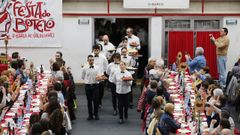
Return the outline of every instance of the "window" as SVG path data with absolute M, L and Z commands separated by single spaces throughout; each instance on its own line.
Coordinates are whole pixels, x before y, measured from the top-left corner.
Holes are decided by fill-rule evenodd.
M 218 20 L 195 20 L 194 23 L 194 29 L 219 29 L 220 27 L 220 21 Z
M 168 29 L 190 29 L 191 24 L 190 20 L 165 20 L 165 28 Z

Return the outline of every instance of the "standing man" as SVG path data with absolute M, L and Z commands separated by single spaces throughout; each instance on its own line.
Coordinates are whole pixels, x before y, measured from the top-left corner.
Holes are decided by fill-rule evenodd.
M 216 39 L 214 38 L 213 34 L 209 34 L 211 42 L 216 46 L 217 62 L 219 77 L 219 82 L 221 86 L 224 86 L 226 82 L 226 67 L 227 55 L 228 49 L 230 42 L 228 35 L 227 37 L 228 31 L 228 29 L 226 28 L 222 28 L 220 31 L 220 37 Z
M 109 43 L 109 39 L 108 35 L 104 35 L 102 39 L 103 39 L 103 46 L 101 43 L 102 47 L 102 51 L 107 59 L 109 60 L 110 59 L 112 55 L 115 51 L 114 52 L 115 47 L 110 41 Z
M 113 111 L 114 109 L 113 114 L 115 117 L 117 114 L 117 99 L 116 86 L 114 82 L 113 81 L 113 76 L 116 71 L 120 70 L 120 66 L 119 66 L 121 59 L 121 57 L 119 53 L 115 53 L 115 55 L 114 53 L 112 57 L 113 61 L 114 62 L 112 62 L 108 65 L 107 70 L 106 72 L 109 77 L 109 88 L 111 89 L 112 97 L 112 98 Z
M 65 66 L 65 61 L 63 60 L 63 56 L 62 52 L 58 51 L 57 51 L 55 55 L 55 60 L 58 64 L 60 67 Z
M 127 33 L 126 37 L 128 40 L 128 47 L 129 49 L 133 49 L 140 50 L 141 49 L 140 42 L 139 38 L 133 34 L 133 29 L 131 28 L 127 28 L 126 31 L 126 35 Z
M 99 120 L 98 110 L 99 104 L 99 81 L 103 79 L 103 77 L 98 66 L 94 64 L 94 57 L 93 55 L 89 55 L 87 59 L 88 63 L 83 69 L 82 74 L 82 79 L 84 80 L 85 86 L 85 90 L 87 98 L 88 113 L 89 115 L 87 119 L 88 120 L 93 120 L 93 115 L 95 116 L 95 120 Z M 92 108 L 92 103 L 93 101 L 94 110 L 94 112 Z
M 65 66 L 65 61 L 63 60 L 63 56 L 62 52 L 58 51 L 55 53 L 55 61 L 54 59 L 50 59 L 49 61 L 50 65 L 50 69 L 54 68 L 52 67 L 54 62 L 56 62 L 57 63 L 59 67 Z
M 128 52 L 126 47 L 123 47 L 121 50 L 121 60 L 126 63 L 126 66 L 129 67 L 135 67 L 136 63 L 136 61 L 133 57 L 128 55 Z M 132 93 L 133 88 L 131 87 L 132 90 L 131 91 L 129 95 L 129 106 L 132 110 L 133 104 L 133 91 Z M 135 71 L 128 71 L 133 75 L 131 76 L 135 77 Z
M 128 111 L 129 101 L 129 97 L 128 97 L 131 90 L 132 81 L 133 79 L 131 73 L 126 70 L 126 63 L 122 61 L 121 63 L 120 61 L 120 70 L 119 70 L 115 72 L 113 77 L 113 81 L 116 85 L 116 91 L 118 99 L 118 103 L 119 119 L 119 124 L 122 124 L 123 122 L 123 114 L 124 116 L 126 121 L 128 118 Z
M 93 48 L 93 53 L 95 64 L 96 65 L 99 67 L 99 70 L 102 75 L 104 75 L 106 72 L 108 64 L 108 62 L 106 58 L 103 54 L 100 53 L 100 46 L 98 45 L 94 45 Z M 102 106 L 102 99 L 104 95 L 104 91 L 105 81 L 103 80 L 99 82 L 99 108 L 103 107 Z
M 14 81 L 18 76 L 20 79 L 21 85 L 25 84 L 27 82 L 28 78 L 27 74 L 25 68 L 26 70 L 26 66 L 24 60 L 19 60 L 18 63 L 18 69 L 17 69 L 15 74 Z

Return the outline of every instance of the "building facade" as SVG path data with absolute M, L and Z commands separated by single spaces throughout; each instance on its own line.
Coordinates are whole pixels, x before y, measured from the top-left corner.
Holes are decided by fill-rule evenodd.
M 68 65 L 71 65 L 75 79 L 76 81 L 80 80 L 81 66 L 86 60 L 87 55 L 91 52 L 91 48 L 97 37 L 97 29 L 96 24 L 98 20 L 106 20 L 121 26 L 121 22 L 125 22 L 126 26 L 137 24 L 139 20 L 145 22 L 147 34 L 147 42 L 148 56 L 159 57 L 163 57 L 167 63 L 171 63 L 173 58 L 171 58 L 169 54 L 174 55 L 175 53 L 171 48 L 185 46 L 189 52 L 186 52 L 192 54 L 195 47 L 198 46 L 206 46 L 209 59 L 213 59 L 214 55 L 210 55 L 215 51 L 213 47 L 207 48 L 208 43 L 205 38 L 208 33 L 213 33 L 217 34 L 220 28 L 225 27 L 229 29 L 230 44 L 227 64 L 227 68 L 229 71 L 240 56 L 239 46 L 240 44 L 240 0 L 190 0 L 190 7 L 186 9 L 127 9 L 123 8 L 123 0 L 63 0 L 63 38 L 61 47 L 34 48 L 36 47 L 28 48 L 10 48 L 9 51 L 12 52 L 18 50 L 23 55 L 28 57 L 30 61 L 35 61 L 36 66 L 42 64 L 48 68 L 50 63 L 47 60 L 54 57 L 55 52 L 59 50 L 63 52 L 64 56 L 63 57 Z M 172 43 L 172 39 L 180 42 L 177 43 Z M 214 63 L 210 62 L 211 66 L 214 67 Z M 191 37 L 186 39 L 183 37 Z

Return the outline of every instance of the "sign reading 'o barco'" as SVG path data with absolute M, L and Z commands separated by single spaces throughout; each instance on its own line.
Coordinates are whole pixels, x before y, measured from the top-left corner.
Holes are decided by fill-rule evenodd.
M 124 5 L 123 3 L 124 8 L 130 8 L 147 9 L 152 9 L 156 8 L 163 9 L 184 9 L 189 8 L 189 4 L 190 4 L 189 0 L 124 0 Z

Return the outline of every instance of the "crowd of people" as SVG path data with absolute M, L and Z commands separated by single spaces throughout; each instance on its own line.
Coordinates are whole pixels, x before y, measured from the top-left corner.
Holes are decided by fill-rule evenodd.
M 175 65 L 177 63 L 176 67 L 172 67 L 171 71 L 181 72 L 182 71 L 189 71 L 191 78 L 193 84 L 196 85 L 196 91 L 200 96 L 202 106 L 201 112 L 206 116 L 207 126 L 207 130 L 201 131 L 201 134 L 221 135 L 234 134 L 239 134 L 235 128 L 234 121 L 231 116 L 227 105 L 227 96 L 225 86 L 226 78 L 224 78 L 226 71 L 226 61 L 218 60 L 218 65 L 220 80 L 218 81 L 214 80 L 209 73 L 210 69 L 207 65 L 206 57 L 205 59 L 204 54 L 204 49 L 201 47 L 197 47 L 195 53 L 195 58 L 192 59 L 189 54 L 185 54 L 186 63 L 181 61 L 182 53 L 180 52 L 176 59 Z M 175 97 L 171 96 L 168 90 L 170 87 L 168 80 L 168 75 L 172 73 L 168 69 L 164 69 L 164 62 L 160 59 L 149 58 L 148 64 L 145 69 L 144 76 L 144 87 L 141 95 L 139 99 L 138 104 L 137 110 L 142 113 L 142 132 L 147 135 L 157 135 L 164 134 L 162 135 L 176 134 L 178 129 L 184 128 L 182 124 L 174 118 L 174 109 L 175 107 L 173 102 Z M 227 36 L 228 32 L 226 28 L 222 28 L 220 32 L 220 38 L 215 40 L 215 38 L 210 34 L 210 39 L 217 48 L 217 53 L 218 59 L 224 59 L 226 55 L 227 49 L 229 45 L 229 40 Z M 238 68 L 235 63 L 233 70 L 230 74 L 235 76 L 239 73 Z
M 137 111 L 141 112 L 142 126 L 142 132 L 147 135 L 167 135 L 174 134 L 183 126 L 174 119 L 174 99 L 168 91 L 170 86 L 168 80 L 169 75 L 173 72 L 188 71 L 191 76 L 192 83 L 196 85 L 196 90 L 199 94 L 203 103 L 203 113 L 207 118 L 208 134 L 220 135 L 234 134 L 235 126 L 233 119 L 231 117 L 226 105 L 227 100 L 225 88 L 226 82 L 226 60 L 225 60 L 227 49 L 229 45 L 229 40 L 227 37 L 228 30 L 224 27 L 220 32 L 220 38 L 216 39 L 210 34 L 210 39 L 217 48 L 218 62 L 218 66 L 220 78 L 219 82 L 214 80 L 211 76 L 210 69 L 204 56 L 204 49 L 197 46 L 193 60 L 189 54 L 185 55 L 186 62 L 182 62 L 181 58 L 177 57 L 175 63 L 177 67 L 170 69 L 166 68 L 163 59 L 150 57 L 144 71 L 142 92 L 137 105 Z M 92 52 L 90 52 L 86 59 L 86 63 L 82 68 L 82 72 L 81 77 L 84 82 L 87 102 L 88 114 L 87 120 L 100 120 L 99 109 L 102 108 L 102 100 L 104 96 L 104 90 L 106 86 L 111 91 L 112 105 L 112 111 L 114 116 L 119 116 L 118 124 L 122 124 L 128 120 L 128 109 L 133 107 L 133 100 L 132 87 L 135 80 L 135 74 L 138 64 L 138 51 L 141 47 L 139 38 L 133 34 L 133 28 L 126 28 L 126 36 L 122 38 L 122 42 L 116 48 L 109 40 L 108 35 L 104 35 L 92 48 Z M 66 62 L 63 59 L 63 54 L 58 51 L 55 55 L 55 59 L 50 59 L 50 64 L 51 76 L 48 80 L 47 95 L 41 97 L 40 113 L 33 113 L 30 118 L 28 130 L 29 135 L 41 134 L 44 135 L 50 135 L 53 133 L 57 135 L 64 135 L 71 130 L 71 121 L 76 119 L 74 110 L 77 108 L 75 90 L 75 83 L 71 72 L 71 68 L 66 66 Z M 27 60 L 20 57 L 18 52 L 14 52 L 11 59 L 10 68 L 1 73 L 0 82 L 0 110 L 6 110 L 13 104 L 22 85 L 26 83 L 29 79 L 36 81 L 36 75 L 43 73 L 43 66 L 36 68 L 32 62 L 28 68 L 25 64 Z M 240 62 L 237 62 L 232 72 L 237 76 L 240 70 L 237 68 Z
M 75 120 L 76 118 L 74 110 L 77 108 L 76 104 L 75 85 L 72 73 L 71 72 L 70 67 L 66 67 L 65 62 L 62 58 L 62 52 L 56 52 L 55 59 L 50 59 L 51 68 L 51 76 L 48 81 L 48 86 L 47 90 L 46 95 L 40 95 L 40 106 L 39 104 L 40 112 L 38 113 L 32 113 L 29 120 L 28 131 L 28 135 L 49 135 L 53 134 L 60 135 L 64 135 L 71 131 L 71 121 Z M 38 81 L 37 79 L 39 75 L 44 73 L 44 69 L 42 65 L 39 67 L 35 67 L 33 62 L 30 62 L 29 66 L 26 64 L 28 59 L 21 58 L 18 52 L 13 52 L 10 62 L 10 69 L 6 70 L 1 73 L 0 82 L 1 87 L 0 98 L 1 103 L 0 106 L 1 114 L 11 109 L 11 108 L 18 97 L 21 87 L 25 84 L 30 80 L 31 81 L 37 85 Z
M 119 122 L 120 124 L 124 123 L 123 115 L 126 121 L 128 118 L 128 107 L 132 108 L 133 104 L 132 85 L 134 80 L 135 72 L 134 70 L 137 66 L 137 53 L 140 48 L 140 41 L 138 37 L 133 34 L 133 28 L 126 28 L 126 36 L 122 38 L 122 42 L 117 47 L 112 44 L 109 40 L 108 35 L 103 35 L 97 42 L 93 47 L 92 52 L 87 58 L 87 64 L 83 67 L 82 74 L 82 78 L 85 84 L 85 90 L 87 98 L 88 110 L 88 116 L 87 120 L 99 120 L 98 109 L 102 107 L 102 100 L 104 93 L 104 87 L 106 86 L 111 91 L 112 99 L 113 115 L 115 116 L 119 114 Z

